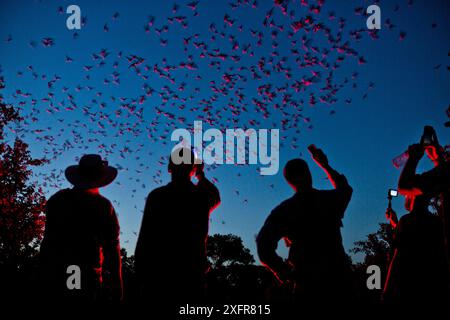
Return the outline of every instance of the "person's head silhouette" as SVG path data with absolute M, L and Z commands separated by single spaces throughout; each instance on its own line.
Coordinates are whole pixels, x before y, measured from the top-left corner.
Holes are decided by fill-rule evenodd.
M 170 157 L 168 166 L 168 170 L 172 177 L 172 181 L 187 181 L 191 179 L 195 173 L 195 154 L 191 149 L 184 147 L 181 148 L 178 148 L 172 151 Z
M 430 199 L 428 196 L 421 194 L 423 195 L 414 195 L 416 196 L 411 195 L 407 195 L 405 198 L 405 209 L 410 212 L 414 210 L 415 211 L 419 212 L 420 211 L 427 211 L 428 206 Z
M 117 176 L 118 172 L 116 168 L 108 165 L 108 161 L 103 160 L 100 155 L 93 154 L 82 155 L 78 165 L 69 166 L 65 171 L 65 175 L 67 179 L 74 187 L 74 188 L 98 193 L 98 189 L 106 186 L 113 182 Z
M 297 158 L 295 159 L 289 160 L 286 164 L 284 168 L 284 176 L 287 181 L 292 188 L 297 192 L 301 190 L 307 190 L 312 188 L 312 178 L 307 162 L 301 159 Z

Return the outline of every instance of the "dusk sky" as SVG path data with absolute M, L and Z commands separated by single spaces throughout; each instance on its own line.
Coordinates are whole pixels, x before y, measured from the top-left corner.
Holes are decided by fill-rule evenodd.
M 153 189 L 170 181 L 167 171 L 167 158 L 174 144 L 169 136 L 175 128 L 192 128 L 194 120 L 203 120 L 204 130 L 233 128 L 280 129 L 280 169 L 277 175 L 261 176 L 258 171 L 259 165 L 220 165 L 206 169 L 207 177 L 214 180 L 221 193 L 222 203 L 211 215 L 210 233 L 232 233 L 241 237 L 255 255 L 255 237 L 271 209 L 294 193 L 283 179 L 282 168 L 289 159 L 301 156 L 311 165 L 315 188 L 332 188 L 325 175 L 311 160 L 305 147 L 312 143 L 324 150 L 332 166 L 347 177 L 355 192 L 346 213 L 342 232 L 346 251 L 384 222 L 388 188 L 395 188 L 400 172 L 392 164 L 392 159 L 406 150 L 408 145 L 419 141 L 424 125 L 434 125 L 442 145 L 449 144 L 449 129 L 444 127 L 450 95 L 449 51 L 450 35 L 450 2 L 446 0 L 427 1 L 411 0 L 379 1 L 382 24 L 374 39 L 367 29 L 365 11 L 372 1 L 287 1 L 287 11 L 268 0 L 249 1 L 126 1 L 12 1 L 0 0 L 0 64 L 6 87 L 1 93 L 5 101 L 19 108 L 26 121 L 7 135 L 10 140 L 18 133 L 29 143 L 33 156 L 51 158 L 50 164 L 36 170 L 35 178 L 49 196 L 59 189 L 70 187 L 62 172 L 85 153 L 99 153 L 120 170 L 117 180 L 101 192 L 115 203 L 122 231 L 121 243 L 130 253 L 134 252 L 146 196 Z M 80 30 L 68 30 L 66 8 L 72 4 L 79 5 L 84 22 Z M 309 14 L 323 28 L 313 32 L 305 19 Z M 404 215 L 403 200 L 400 196 L 392 202 L 399 215 Z M 419 170 L 430 168 L 431 164 L 425 157 Z M 334 43 L 322 29 L 328 27 Z M 300 20 L 304 25 L 297 30 L 294 24 Z

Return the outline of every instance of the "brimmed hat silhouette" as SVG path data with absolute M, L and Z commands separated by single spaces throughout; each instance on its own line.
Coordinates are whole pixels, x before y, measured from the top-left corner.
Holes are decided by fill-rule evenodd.
M 68 181 L 76 187 L 78 188 L 85 189 L 100 188 L 109 185 L 117 176 L 118 172 L 116 168 L 108 166 L 108 162 L 102 159 L 100 155 L 92 154 L 82 156 L 78 165 L 69 166 L 65 171 L 65 175 Z

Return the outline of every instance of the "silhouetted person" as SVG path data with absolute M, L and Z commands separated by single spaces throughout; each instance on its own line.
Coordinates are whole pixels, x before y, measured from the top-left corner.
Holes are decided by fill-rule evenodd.
M 171 182 L 164 186 L 154 190 L 148 195 L 135 253 L 137 278 L 141 286 L 144 303 L 158 302 L 171 303 L 184 303 L 202 300 L 205 288 L 205 278 L 208 267 L 206 252 L 206 244 L 208 233 L 210 212 L 220 204 L 219 190 L 204 176 L 203 165 L 194 164 L 195 157 L 192 151 L 186 148 L 181 148 L 173 151 L 169 161 L 168 170 L 171 175 Z M 177 156 L 185 157 L 183 163 L 174 162 Z M 199 182 L 195 185 L 191 180 L 195 174 Z
M 383 294 L 384 300 L 389 303 L 426 303 L 443 301 L 447 284 L 447 261 L 445 247 L 445 240 L 443 232 L 443 226 L 440 218 L 430 213 L 427 208 L 429 200 L 423 196 L 409 197 L 406 198 L 405 206 L 409 212 L 401 218 L 396 228 L 393 242 L 394 254 L 390 264 Z
M 46 292 L 46 303 L 52 303 L 58 301 L 73 303 L 91 303 L 100 301 L 111 300 L 118 302 L 122 297 L 121 263 L 119 237 L 119 225 L 115 211 L 109 200 L 99 194 L 99 188 L 109 184 L 117 177 L 117 170 L 111 166 L 98 155 L 86 155 L 81 158 L 78 165 L 68 167 L 65 172 L 66 178 L 75 187 L 59 191 L 48 200 L 46 208 L 46 223 L 44 236 L 41 246 L 41 256 L 43 275 L 43 288 Z M 72 265 L 79 266 L 81 273 L 81 290 L 69 289 L 66 282 L 74 272 L 67 273 L 67 268 Z M 74 285 L 76 281 L 68 281 Z
M 294 293 L 297 301 L 302 302 L 308 301 L 315 302 L 334 302 L 348 297 L 350 286 L 350 266 L 344 249 L 340 230 L 344 213 L 351 198 L 352 190 L 345 177 L 330 167 L 327 157 L 323 152 L 312 145 L 309 149 L 315 162 L 326 172 L 335 190 L 318 190 L 313 188 L 311 174 L 306 162 L 301 159 L 294 159 L 289 161 L 284 168 L 284 175 L 287 181 L 295 191 L 295 195 L 283 202 L 272 211 L 258 235 L 257 240 L 257 247 L 260 260 L 269 268 L 282 283 L 294 281 L 295 286 Z M 288 264 L 276 254 L 277 243 L 284 237 L 290 245 Z
M 434 132 L 434 139 L 426 144 L 423 143 L 411 145 L 408 150 L 408 159 L 402 171 L 399 181 L 399 192 L 410 197 L 422 195 L 429 199 L 433 197 L 440 197 L 441 206 L 438 213 L 444 225 L 444 233 L 446 238 L 448 259 L 450 259 L 450 164 L 445 158 L 444 153 L 444 149 L 440 146 Z M 416 174 L 416 170 L 419 162 L 423 156 L 425 151 L 434 165 L 434 168 L 421 174 Z

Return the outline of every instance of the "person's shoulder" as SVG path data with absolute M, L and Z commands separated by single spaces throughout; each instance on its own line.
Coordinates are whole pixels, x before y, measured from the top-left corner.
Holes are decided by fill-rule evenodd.
M 428 212 L 423 212 L 417 213 L 419 212 L 412 213 L 408 213 L 402 216 L 399 220 L 399 225 L 407 225 L 411 223 L 413 223 L 413 221 L 429 223 L 433 223 L 437 225 L 439 225 L 442 223 L 440 218 L 438 216 L 427 211 Z
M 113 207 L 112 203 L 109 199 L 104 196 L 100 194 L 97 194 L 93 195 L 95 199 L 104 205 L 109 207 Z
M 150 195 L 156 195 L 168 192 L 169 190 L 169 185 L 165 185 L 160 187 L 159 187 L 152 190 L 149 194 Z
M 432 214 L 427 214 L 422 212 L 412 211 L 403 215 L 399 220 L 397 227 L 397 229 L 402 230 L 415 230 L 416 226 L 419 225 L 423 225 L 424 221 L 426 223 L 431 215 Z
M 295 204 L 297 200 L 295 195 L 283 201 L 272 210 L 272 214 L 281 214 L 287 212 L 289 212 Z
M 450 175 L 450 163 L 449 161 L 445 161 L 440 164 L 427 171 L 423 172 L 420 174 L 418 174 L 419 176 L 428 177 L 440 176 L 445 175 L 443 176 Z
M 160 197 L 169 192 L 169 185 L 166 185 L 156 188 L 149 192 L 147 199 L 156 198 Z
M 399 224 L 403 224 L 407 223 L 412 220 L 413 215 L 411 213 L 408 213 L 404 214 L 401 218 L 400 216 L 399 223 Z
M 426 226 L 427 229 L 431 232 L 439 230 L 443 230 L 443 223 L 441 218 L 435 214 L 432 213 L 428 211 L 419 216 L 420 222 L 419 220 L 420 225 Z
M 70 194 L 71 190 L 71 189 L 66 188 L 68 189 L 63 189 L 58 191 L 50 197 L 47 201 L 47 203 L 55 202 L 66 197 Z

